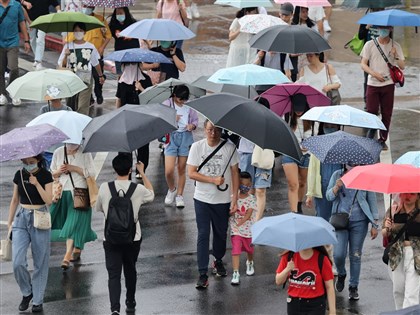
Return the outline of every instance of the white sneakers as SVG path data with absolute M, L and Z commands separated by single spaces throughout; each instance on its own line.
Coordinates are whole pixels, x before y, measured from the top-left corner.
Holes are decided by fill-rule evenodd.
M 184 208 L 185 206 L 185 205 L 184 201 L 183 196 L 179 195 L 177 195 L 175 199 L 177 209 L 178 208 Z
M 5 95 L 1 94 L 0 97 L 0 105 L 5 105 L 9 102 L 8 101 Z
M 20 106 L 21 104 L 21 99 L 17 98 L 13 98 L 12 100 L 12 104 L 15 106 Z
M 248 261 L 247 259 L 246 264 L 246 273 L 249 277 L 250 276 L 254 275 L 255 272 L 254 267 L 254 262 L 252 261 Z
M 177 190 L 175 187 L 173 191 L 172 192 L 169 188 L 167 194 L 165 198 L 165 205 L 171 205 L 174 201 L 176 196 Z
M 328 20 L 324 20 L 323 23 L 324 31 L 327 32 L 331 32 L 332 30 L 331 26 L 329 24 Z
M 0 105 L 4 105 L 8 104 L 8 100 L 5 95 L 1 94 L 0 97 Z M 12 99 L 12 103 L 14 106 L 18 106 L 21 105 L 21 100 L 18 98 L 14 99 Z
M 236 269 L 233 273 L 231 283 L 233 285 L 239 285 L 240 281 L 240 275 L 238 271 Z

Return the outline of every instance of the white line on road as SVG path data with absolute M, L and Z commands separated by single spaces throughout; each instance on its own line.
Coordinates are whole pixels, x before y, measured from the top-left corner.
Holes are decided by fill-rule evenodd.
M 108 154 L 108 152 L 97 152 L 94 159 L 95 175 L 96 173 L 95 180 L 96 180 L 103 166 Z

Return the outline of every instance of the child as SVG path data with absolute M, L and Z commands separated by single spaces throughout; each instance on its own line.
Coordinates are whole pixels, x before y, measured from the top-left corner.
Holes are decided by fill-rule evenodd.
M 247 172 L 240 172 L 240 184 L 237 211 L 229 213 L 231 214 L 229 221 L 231 231 L 232 253 L 232 260 L 233 274 L 231 282 L 232 285 L 239 285 L 240 281 L 239 267 L 240 263 L 240 255 L 243 250 L 247 253 L 247 260 L 246 264 L 247 268 L 246 274 L 251 277 L 254 273 L 254 268 L 253 257 L 254 249 L 251 245 L 252 238 L 251 231 L 251 225 L 255 222 L 257 205 L 255 196 L 250 194 L 249 192 L 252 187 L 252 176 Z

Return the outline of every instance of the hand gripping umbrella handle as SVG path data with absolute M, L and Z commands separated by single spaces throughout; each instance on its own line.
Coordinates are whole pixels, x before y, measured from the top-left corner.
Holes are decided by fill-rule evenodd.
M 220 191 L 226 191 L 228 189 L 229 185 L 227 184 L 226 183 L 224 188 L 221 187 L 221 185 L 217 185 L 217 189 Z M 224 177 L 223 175 L 222 177 Z
M 228 167 L 235 152 L 236 148 L 235 148 L 232 153 L 226 166 L 221 176 L 224 177 L 224 175 Z M 223 188 L 220 187 L 220 185 L 217 185 L 217 189 L 220 191 L 226 191 L 228 189 L 229 185 L 227 183 L 226 186 Z

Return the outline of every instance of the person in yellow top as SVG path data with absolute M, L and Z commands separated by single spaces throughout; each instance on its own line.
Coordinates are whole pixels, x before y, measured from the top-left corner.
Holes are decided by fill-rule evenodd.
M 83 5 L 82 10 L 84 14 L 93 16 L 103 23 L 106 26 L 103 28 L 98 28 L 85 32 L 84 40 L 93 44 L 97 50 L 101 58 L 99 59 L 101 69 L 103 74 L 104 68 L 103 55 L 104 51 L 112 36 L 110 29 L 107 22 L 103 16 L 98 14 L 94 13 L 95 7 Z M 102 86 L 100 83 L 100 78 L 95 68 L 93 68 L 92 71 L 93 78 L 95 82 L 94 93 L 96 97 L 96 101 L 98 105 L 103 104 Z M 68 34 L 66 41 L 70 42 L 74 40 L 74 36 L 72 32 Z M 91 98 L 91 105 L 94 101 L 93 96 Z

